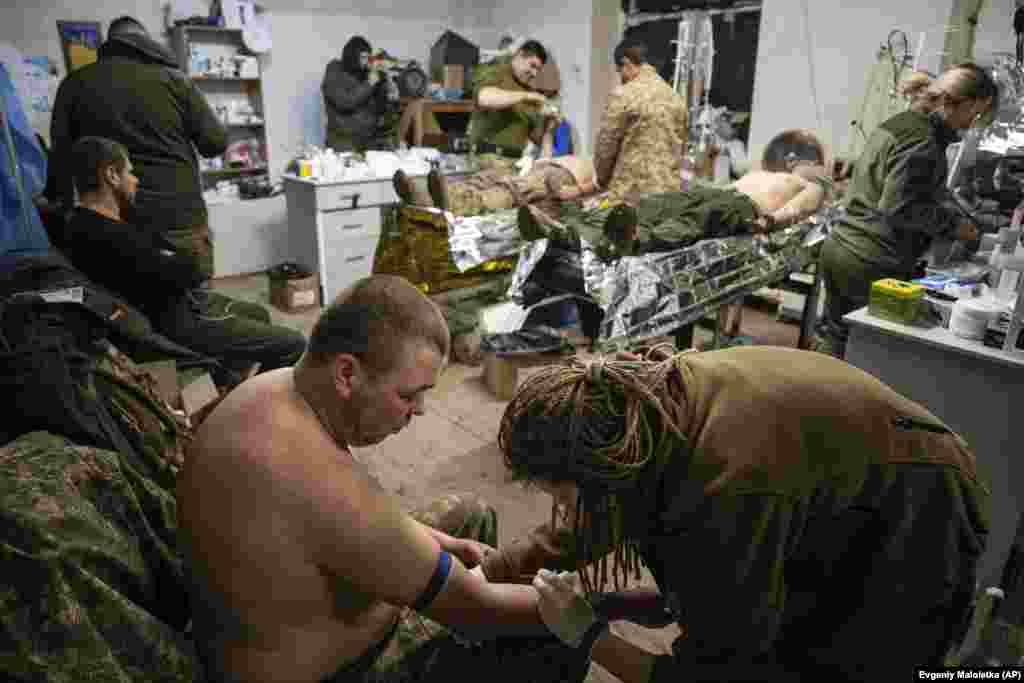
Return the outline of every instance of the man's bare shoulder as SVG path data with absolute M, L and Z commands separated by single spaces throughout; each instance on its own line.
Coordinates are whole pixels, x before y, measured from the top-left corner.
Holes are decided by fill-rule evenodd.
M 320 517 L 325 515 L 335 520 L 327 529 L 350 528 L 369 509 L 377 509 L 381 517 L 393 517 L 397 514 L 388 507 L 388 495 L 344 447 L 338 445 L 326 431 L 315 413 L 296 391 L 290 369 L 280 369 L 257 376 L 233 390 L 202 425 L 187 453 L 186 463 L 177 485 L 179 504 L 188 514 L 184 516 L 210 524 L 209 515 L 230 508 L 241 514 L 274 519 L 296 531 L 302 530 L 300 537 L 292 539 L 306 546 L 312 557 L 323 541 Z M 224 486 L 232 487 L 232 495 L 224 498 Z
M 186 464 L 179 480 L 179 492 L 188 491 L 198 497 L 208 494 L 225 481 L 247 481 L 246 490 L 237 492 L 240 500 L 246 494 L 259 501 L 263 497 L 276 500 L 290 497 L 289 491 L 300 499 L 306 498 L 306 482 L 320 475 L 322 468 L 341 462 L 351 462 L 351 454 L 332 440 L 312 410 L 295 389 L 291 368 L 284 368 L 256 376 L 237 387 L 215 408 L 197 432 L 186 453 Z
M 192 443 L 188 449 L 188 460 L 205 459 L 209 457 L 227 457 L 271 447 L 270 438 L 276 430 L 298 428 L 297 419 L 300 412 L 290 367 L 259 375 L 241 384 L 220 402 L 199 428 Z

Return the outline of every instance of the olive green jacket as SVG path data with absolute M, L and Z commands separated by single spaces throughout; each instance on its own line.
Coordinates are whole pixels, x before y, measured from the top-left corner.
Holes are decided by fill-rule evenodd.
M 965 441 L 927 410 L 856 367 L 822 354 L 771 346 L 750 346 L 687 355 L 676 380 L 684 389 L 686 409 L 680 425 L 688 439 L 644 493 L 634 518 L 648 527 L 640 535 L 642 557 L 687 636 L 674 641 L 672 656 L 659 656 L 651 681 L 899 680 L 890 673 L 924 665 L 956 635 L 944 629 L 952 616 L 964 617 L 975 587 L 974 566 L 984 547 L 990 526 L 988 487 L 979 479 L 974 456 Z
M 472 113 L 469 127 L 471 142 L 476 143 L 488 143 L 515 152 L 520 152 L 530 141 L 530 135 L 543 126 L 543 119 L 538 106 L 525 103 L 520 103 L 506 109 L 498 110 L 489 110 L 477 109 Z M 502 90 L 518 92 L 528 92 L 532 89 L 522 85 L 515 77 L 510 61 L 499 60 L 494 63 L 478 67 L 473 78 L 473 99 L 478 98 L 480 90 L 487 87 L 494 87 Z
M 71 150 L 77 140 L 86 136 L 98 136 L 115 140 L 126 147 L 139 181 L 132 221 L 137 226 L 164 233 L 172 229 L 188 228 L 207 223 L 207 213 L 200 180 L 196 150 L 206 158 L 223 154 L 227 145 L 227 132 L 194 82 L 180 69 L 173 55 L 156 42 L 141 36 L 127 35 L 107 40 L 101 48 L 98 61 L 73 71 L 61 82 L 56 96 L 51 125 L 52 159 L 60 199 L 69 207 L 73 193 Z
M 937 114 L 929 115 L 908 111 L 888 119 L 872 133 L 858 161 L 844 202 L 845 214 L 833 228 L 832 239 L 865 262 L 909 273 L 930 245 L 932 238 L 952 233 L 957 224 L 959 216 L 949 207 L 945 184 L 948 168 L 946 149 L 955 139 L 955 134 Z

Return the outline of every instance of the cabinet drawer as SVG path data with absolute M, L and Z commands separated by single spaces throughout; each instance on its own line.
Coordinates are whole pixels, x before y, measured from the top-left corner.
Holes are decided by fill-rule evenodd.
M 381 231 L 382 223 L 379 207 L 363 209 L 328 212 L 321 212 L 321 219 L 323 226 L 325 240 L 348 239 L 362 238 L 379 235 Z
M 394 191 L 391 179 L 354 183 L 348 183 L 337 185 L 321 186 L 317 188 L 317 208 L 321 211 L 331 211 L 347 209 L 359 209 L 365 207 L 378 206 L 396 203 L 400 201 Z
M 340 291 L 357 281 L 372 274 L 374 261 L 379 235 L 371 235 L 354 238 L 337 237 L 325 241 L 324 270 L 322 281 L 324 304 L 329 304 Z

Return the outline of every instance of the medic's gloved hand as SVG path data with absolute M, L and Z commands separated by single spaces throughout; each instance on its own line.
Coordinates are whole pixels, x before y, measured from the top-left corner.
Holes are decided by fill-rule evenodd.
M 551 632 L 567 645 L 577 648 L 584 644 L 589 648 L 608 627 L 607 622 L 600 618 L 586 599 L 576 591 L 573 576 L 567 572 L 557 574 L 542 568 L 534 577 L 533 584 L 540 595 L 539 610 L 542 620 Z

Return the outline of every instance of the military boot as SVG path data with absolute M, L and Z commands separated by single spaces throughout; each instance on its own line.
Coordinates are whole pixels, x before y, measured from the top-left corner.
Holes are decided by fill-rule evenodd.
M 427 180 L 428 189 L 434 205 L 444 211 L 449 210 L 450 202 L 447 189 L 447 182 L 444 176 L 434 168 L 428 173 Z
M 402 170 L 398 169 L 393 176 L 393 186 L 396 193 L 403 203 L 407 205 L 429 207 L 434 205 L 430 195 L 424 185 L 422 179 L 412 178 Z

